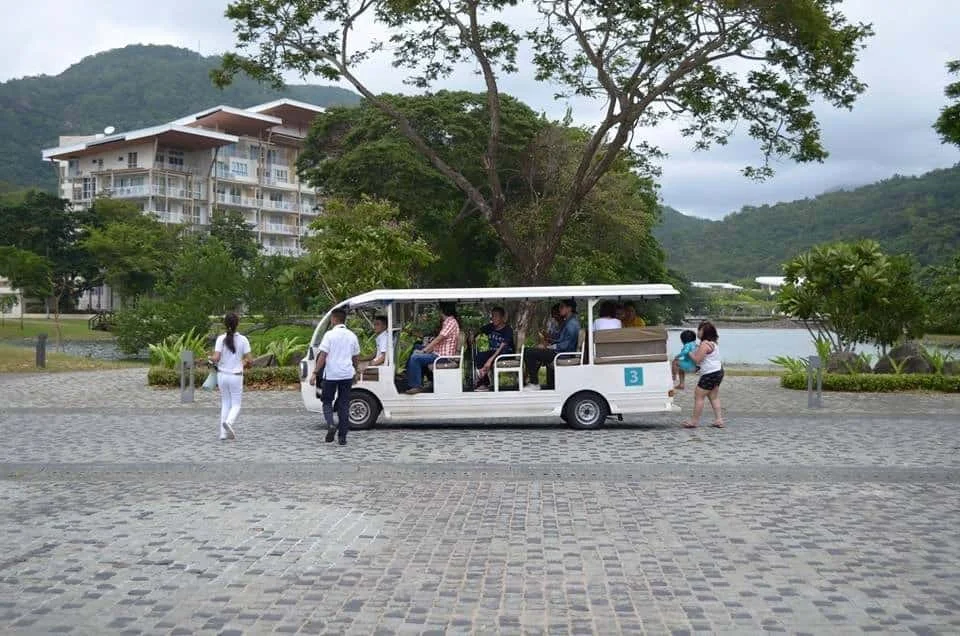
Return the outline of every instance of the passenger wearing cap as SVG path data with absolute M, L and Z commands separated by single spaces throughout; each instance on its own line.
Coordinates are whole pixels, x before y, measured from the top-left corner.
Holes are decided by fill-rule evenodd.
M 532 390 L 541 389 L 538 383 L 539 371 L 542 366 L 547 366 L 547 389 L 554 389 L 554 359 L 558 353 L 576 352 L 578 348 L 580 332 L 580 324 L 576 314 L 576 303 L 572 298 L 560 302 L 560 315 L 563 321 L 561 328 L 556 340 L 553 344 L 542 344 L 535 348 L 527 349 L 524 353 L 524 364 L 527 374 L 527 389 Z

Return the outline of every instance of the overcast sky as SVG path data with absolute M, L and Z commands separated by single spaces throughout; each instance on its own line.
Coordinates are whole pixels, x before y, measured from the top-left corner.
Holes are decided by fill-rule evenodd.
M 944 102 L 943 89 L 948 80 L 944 65 L 947 60 L 960 58 L 960 0 L 845 0 L 845 11 L 852 20 L 873 22 L 876 33 L 861 56 L 858 75 L 870 86 L 851 112 L 823 109 L 819 113 L 830 158 L 822 165 L 779 164 L 776 177 L 760 185 L 746 180 L 738 173 L 743 166 L 758 160 L 757 147 L 748 140 L 736 140 L 727 147 L 697 153 L 669 127 L 637 134 L 659 143 L 670 155 L 663 163 L 662 194 L 664 202 L 686 213 L 718 218 L 745 205 L 757 205 L 812 196 L 837 187 L 861 185 L 897 174 L 915 174 L 960 163 L 960 148 L 940 144 L 931 126 Z M 186 47 L 210 55 L 229 49 L 233 43 L 231 26 L 222 15 L 227 0 L 97 0 L 87 3 L 74 0 L 33 0 L 4 7 L 7 25 L 33 25 L 38 28 L 8 29 L 0 43 L 0 81 L 30 75 L 57 74 L 89 54 L 134 43 L 171 44 Z M 503 80 L 503 88 L 539 110 L 560 118 L 568 105 L 550 100 L 551 90 L 535 82 L 526 71 Z M 362 73 L 375 91 L 406 91 L 397 73 L 384 64 L 373 64 Z M 572 104 L 578 122 L 589 123 L 596 107 L 580 102 Z M 480 88 L 470 73 L 459 74 L 447 87 Z

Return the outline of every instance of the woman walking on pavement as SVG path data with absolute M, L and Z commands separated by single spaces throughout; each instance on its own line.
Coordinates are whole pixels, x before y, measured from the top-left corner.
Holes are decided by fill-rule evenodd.
M 719 348 L 717 331 L 713 324 L 708 321 L 704 321 L 699 326 L 698 333 L 700 344 L 690 357 L 700 368 L 700 377 L 695 390 L 694 410 L 691 418 L 683 423 L 684 428 L 698 428 L 704 407 L 705 398 L 709 400 L 715 415 L 715 419 L 712 426 L 718 428 L 724 428 L 719 395 L 719 390 L 724 374 Z
M 224 321 L 226 332 L 217 337 L 214 352 L 210 360 L 216 365 L 218 384 L 221 395 L 220 440 L 236 439 L 234 428 L 241 406 L 243 387 L 243 371 L 252 363 L 250 343 L 246 337 L 236 333 L 239 320 L 235 313 L 231 312 L 226 314 Z

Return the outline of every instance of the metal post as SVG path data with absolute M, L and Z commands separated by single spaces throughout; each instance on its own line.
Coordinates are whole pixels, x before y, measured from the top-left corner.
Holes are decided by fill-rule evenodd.
M 180 367 L 181 403 L 191 403 L 194 401 L 195 381 L 195 365 L 193 352 L 189 350 L 185 350 L 181 352 Z
M 808 358 L 807 375 L 808 408 L 822 408 L 822 393 L 823 365 L 820 356 L 811 356 Z M 814 393 L 814 375 L 816 375 L 816 393 Z
M 38 334 L 38 339 L 36 345 L 36 364 L 37 368 L 44 369 L 46 366 L 46 343 L 48 336 L 44 333 Z

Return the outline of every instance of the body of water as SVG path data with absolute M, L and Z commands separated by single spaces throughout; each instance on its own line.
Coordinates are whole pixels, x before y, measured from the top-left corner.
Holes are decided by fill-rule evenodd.
M 816 348 L 808 331 L 804 329 L 786 328 L 781 329 L 769 328 L 718 328 L 720 349 L 723 361 L 728 364 L 751 365 L 771 365 L 770 358 L 781 356 L 800 358 L 816 355 Z M 676 355 L 682 346 L 679 333 L 684 329 L 669 329 L 668 350 L 671 356 Z M 872 345 L 860 345 L 857 350 L 873 355 L 874 360 L 879 359 L 880 349 Z

